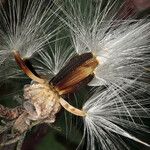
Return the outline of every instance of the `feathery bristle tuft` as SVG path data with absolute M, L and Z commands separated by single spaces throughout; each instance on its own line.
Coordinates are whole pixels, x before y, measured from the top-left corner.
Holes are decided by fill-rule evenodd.
M 25 1 L 19 0 L 13 1 L 15 0 L 6 0 L 6 2 L 5 3 L 0 5 L 0 19 L 1 17 L 0 26 L 0 64 L 4 63 L 3 62 L 11 52 L 16 50 L 19 51 L 23 58 L 27 58 L 31 57 L 33 53 L 42 50 L 47 41 L 53 37 L 56 32 L 60 27 L 56 26 L 56 17 L 54 17 L 52 12 L 54 11 L 58 11 L 59 7 L 55 10 L 53 10 L 54 8 L 51 1 L 47 2 L 49 1 L 44 0 L 44 1 L 40 0 L 36 1 L 29 0 Z
M 53 12 L 57 12 L 60 8 L 56 8 L 52 1 L 42 0 L 35 0 L 37 1 L 28 0 L 24 1 L 20 0 L 7 0 L 3 3 L 1 3 L 0 8 L 0 19 L 1 17 L 0 24 L 0 65 L 3 69 L 3 65 L 5 68 L 5 72 L 0 72 L 1 77 L 7 79 L 5 78 L 17 77 L 17 75 L 22 73 L 19 70 L 12 61 L 15 59 L 11 56 L 13 51 L 18 51 L 23 59 L 29 58 L 36 52 L 43 50 L 48 41 L 53 38 L 55 34 L 59 32 L 62 25 L 58 19 L 53 15 Z M 5 63 L 6 64 L 11 64 L 6 66 L 9 67 L 7 66 L 12 66 L 12 67 L 6 69 Z M 13 74 L 8 72 L 13 72 Z M 13 64 L 14 64 L 14 66 L 11 65 Z
M 122 146 L 127 149 L 128 149 L 128 147 L 116 134 L 120 135 L 138 142 L 150 147 L 150 145 L 143 141 L 135 137 L 134 134 L 136 135 L 140 132 L 144 133 L 148 132 L 148 127 L 144 126 L 143 122 L 142 122 L 141 118 L 150 118 L 150 113 L 149 108 L 146 108 L 146 106 L 149 102 L 148 103 L 149 100 L 145 98 L 144 100 L 141 96 L 137 101 L 135 97 L 130 97 L 130 95 L 126 94 L 124 95 L 118 94 L 118 91 L 112 91 L 112 88 L 105 89 L 99 88 L 91 98 L 84 104 L 83 109 L 83 110 L 87 112 L 87 116 L 84 119 L 84 125 L 85 127 L 84 132 L 85 139 L 87 136 L 88 149 L 93 150 L 97 149 L 94 145 L 98 142 L 98 148 L 105 149 L 115 149 L 113 150 L 121 149 Z
M 47 47 L 46 45 L 45 50 L 39 52 L 37 57 L 34 57 L 34 59 L 33 63 L 34 67 L 38 73 L 48 77 L 50 79 L 56 75 L 68 62 L 75 54 L 74 50 L 73 52 L 73 47 L 71 46 L 66 42 L 67 38 L 61 39 L 56 38 L 56 40 L 55 41 L 51 43 L 47 43 Z

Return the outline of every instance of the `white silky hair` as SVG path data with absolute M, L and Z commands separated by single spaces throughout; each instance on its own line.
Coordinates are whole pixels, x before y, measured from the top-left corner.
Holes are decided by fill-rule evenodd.
M 138 20 L 140 21 L 136 21 L 131 24 L 127 21 L 124 23 L 120 25 L 113 31 L 109 31 L 104 39 L 102 39 L 102 42 L 106 50 L 105 55 L 102 51 L 97 52 L 97 54 L 100 60 L 100 64 L 96 71 L 96 76 L 101 84 L 113 84 L 116 88 L 116 86 L 120 87 L 124 84 L 131 86 L 134 83 L 139 85 L 140 86 L 147 86 L 149 85 L 141 80 L 145 80 L 149 78 L 149 72 L 145 69 L 149 68 L 150 60 L 150 45 L 149 41 L 150 37 L 150 24 L 149 22 L 145 22 L 142 20 Z M 101 54 L 102 52 L 102 57 L 104 56 L 105 58 L 103 62 L 101 60 Z
M 145 107 L 148 103 L 149 105 L 149 99 L 143 99 L 142 95 L 138 100 L 134 97 L 129 94 L 117 94 L 119 93 L 118 89 L 113 91 L 111 87 L 109 87 L 106 89 L 99 88 L 92 97 L 88 99 L 88 100 L 83 106 L 83 110 L 87 112 L 87 116 L 84 119 L 84 134 L 83 138 L 87 138 L 87 149 L 92 150 L 96 150 L 100 149 L 102 150 L 106 150 L 110 149 L 111 150 L 126 149 L 130 149 L 129 145 L 122 140 L 121 137 L 120 137 L 116 135 L 120 135 L 150 147 L 150 145 L 145 142 L 134 136 L 134 134 L 138 135 L 136 134 L 142 133 L 143 135 L 148 132 L 149 134 L 148 126 L 145 126 L 141 118 L 150 118 L 150 109 Z
M 53 12 L 56 12 L 60 9 L 55 7 L 52 3 L 52 1 L 42 0 L 25 0 L 27 1 L 19 0 L 7 0 L 3 2 L 0 2 L 0 36 L 0 65 L 1 69 L 0 73 L 0 77 L 4 79 L 13 78 L 15 78 L 22 74 L 21 69 L 17 68 L 15 63 L 13 62 L 14 58 L 12 54 L 12 51 L 19 51 L 19 54 L 20 52 L 22 58 L 28 59 L 32 57 L 34 53 L 38 53 L 39 51 L 44 50 L 44 46 L 47 45 L 47 42 L 52 39 L 55 35 L 57 33 L 61 30 L 62 25 L 58 19 L 53 15 Z
M 50 79 L 56 75 L 69 61 L 76 53 L 75 52 L 73 49 L 73 47 L 67 42 L 68 38 L 67 37 L 60 39 L 59 40 L 59 36 L 57 36 L 54 42 L 50 43 L 47 43 L 47 46 L 44 48 L 46 49 L 39 52 L 37 57 L 34 58 L 35 62 L 33 65 L 38 74 L 41 74 L 47 76 L 49 80 Z
M 99 65 L 95 72 L 95 79 L 88 85 L 95 86 L 112 84 L 117 88 L 124 84 L 131 84 L 144 76 L 145 78 L 149 78 L 149 73 L 148 71 L 150 63 L 150 23 L 148 19 L 132 20 L 134 19 L 122 20 L 117 20 L 118 12 L 116 8 L 117 0 L 109 0 L 104 8 L 102 6 L 103 0 L 98 1 L 93 7 L 93 1 L 84 0 L 85 7 L 81 6 L 82 2 L 69 0 L 71 1 L 67 1 L 66 6 L 62 11 L 63 11 L 66 17 L 64 18 L 59 18 L 64 22 L 65 22 L 71 32 L 72 38 L 76 52 L 80 54 L 82 53 L 91 52 L 97 57 L 99 61 Z M 143 82 L 140 83 L 143 85 Z
M 46 43 L 46 41 L 50 40 L 60 28 L 60 27 L 56 26 L 56 18 L 53 14 L 52 11 L 58 11 L 59 8 L 53 9 L 54 8 L 51 3 L 51 1 L 39 0 L 35 1 L 29 0 L 25 1 L 19 0 L 9 0 L 2 3 L 1 1 L 0 10 L 0 15 L 1 19 L 0 24 L 0 66 L 14 49 L 15 50 L 19 51 L 22 57 L 25 58 L 29 58 L 33 55 L 32 54 L 43 49 L 43 47 Z
M 108 0 L 106 3 L 102 0 L 95 2 L 91 0 L 76 1 L 70 0 L 65 2 L 62 11 L 66 17 L 59 16 L 62 21 L 67 25 L 72 37 L 73 44 L 76 52 L 80 54 L 88 52 L 92 52 L 98 60 L 99 64 L 95 71 L 95 78 L 88 84 L 91 86 L 105 86 L 107 90 L 103 91 L 99 90 L 84 104 L 83 109 L 89 114 L 84 118 L 85 130 L 84 138 L 87 138 L 88 147 L 87 148 L 91 150 L 96 149 L 95 145 L 95 141 L 100 142 L 99 149 L 109 150 L 110 149 L 123 149 L 120 147 L 122 144 L 126 149 L 130 149 L 117 135 L 124 136 L 135 141 L 149 146 L 148 144 L 140 140 L 130 133 L 130 128 L 134 133 L 138 129 L 138 133 L 149 132 L 139 119 L 149 117 L 149 108 L 147 108 L 150 104 L 149 100 L 150 94 L 150 86 L 149 82 L 150 76 L 149 70 L 150 64 L 150 19 L 133 19 L 129 18 L 122 20 L 117 18 L 122 9 L 117 6 L 117 0 Z M 120 144 L 120 146 L 115 146 L 114 142 Z M 138 117 L 139 122 L 136 121 Z

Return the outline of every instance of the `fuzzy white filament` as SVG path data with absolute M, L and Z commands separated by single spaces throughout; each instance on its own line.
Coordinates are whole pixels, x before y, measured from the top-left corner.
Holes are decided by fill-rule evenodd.
M 134 133 L 139 132 L 139 131 L 144 133 L 148 132 L 148 127 L 146 130 L 146 125 L 145 127 L 140 119 L 141 118 L 149 118 L 150 114 L 150 110 L 149 109 L 145 107 L 149 102 L 149 100 L 147 99 L 141 99 L 137 100 L 133 97 L 131 98 L 127 96 L 129 95 L 119 95 L 115 96 L 118 91 L 112 91 L 112 90 L 111 86 L 110 88 L 104 90 L 100 89 L 96 91 L 94 95 L 84 104 L 83 109 L 83 110 L 87 112 L 87 116 L 84 119 L 84 127 L 85 125 L 84 135 L 87 140 L 88 149 L 93 150 L 102 149 L 114 149 L 112 150 L 123 149 L 120 147 L 125 146 L 128 150 L 128 147 L 118 136 L 113 133 L 115 133 L 133 140 L 141 143 L 147 146 L 150 146 L 146 143 L 141 140 L 140 140 L 134 136 Z M 96 149 L 95 145 L 96 145 L 95 141 L 99 143 L 98 144 L 97 149 Z
M 60 28 L 61 24 L 56 21 L 56 17 L 54 17 L 52 11 L 56 12 L 60 8 L 54 8 L 51 1 L 41 0 L 34 1 L 30 0 L 25 1 L 19 0 L 6 0 L 6 1 L 0 4 L 0 19 L 1 17 L 0 24 L 0 65 L 4 65 L 5 61 L 9 62 L 12 57 L 10 57 L 12 51 L 17 51 L 21 54 L 22 58 L 29 58 L 31 57 L 33 53 L 43 50 L 43 48 L 46 44 L 47 41 L 51 39 Z M 16 73 L 17 75 L 17 70 Z
M 63 39 L 59 40 L 61 39 L 56 38 L 56 41 L 52 43 L 48 43 L 47 47 L 44 51 L 40 51 L 39 54 L 39 56 L 35 58 L 35 60 L 34 67 L 39 74 L 42 74 L 48 77 L 49 79 L 55 76 L 67 63 L 75 54 L 75 53 L 72 46 L 68 45 L 67 41 L 66 43 L 67 38 Z
M 94 2 L 85 0 L 86 7 L 85 5 L 84 8 L 80 2 L 74 2 L 70 0 L 66 5 L 63 10 L 63 11 L 67 18 L 61 18 L 66 24 L 70 29 L 74 45 L 76 52 L 80 54 L 87 52 L 91 52 L 95 54 L 99 60 L 100 64 L 95 73 L 96 77 L 89 85 L 93 86 L 113 84 L 114 88 L 121 88 L 122 85 L 125 84 L 130 86 L 136 80 L 143 77 L 148 78 L 149 74 L 145 69 L 149 66 L 150 62 L 150 42 L 149 44 L 150 36 L 150 24 L 149 20 L 130 20 L 132 19 L 124 20 L 117 20 L 117 0 L 113 1 L 109 0 L 104 7 L 101 6 L 105 2 L 101 0 L 94 5 Z M 138 84 L 143 85 L 143 83 L 136 82 Z
M 84 119 L 85 127 L 85 136 L 87 137 L 88 149 L 98 149 L 94 146 L 96 141 L 101 143 L 98 147 L 105 150 L 110 149 L 123 149 L 114 142 L 122 144 L 128 149 L 128 146 L 116 136 L 112 133 L 115 133 L 149 146 L 149 145 L 143 142 L 128 132 L 130 132 L 130 129 L 136 132 L 136 130 L 148 132 L 144 127 L 140 125 L 141 122 L 136 122 L 138 117 L 138 119 L 140 121 L 140 118 L 149 117 L 149 108 L 144 108 L 150 104 L 149 100 L 150 94 L 150 86 L 149 82 L 150 76 L 149 70 L 150 62 L 150 21 L 147 19 L 133 20 L 135 19 L 128 19 L 122 20 L 117 18 L 119 6 L 118 8 L 118 0 L 108 0 L 108 2 L 101 0 L 100 1 L 84 0 L 82 2 L 70 0 L 65 2 L 62 11 L 66 17 L 59 17 L 68 27 L 70 31 L 75 50 L 79 54 L 91 52 L 96 56 L 99 61 L 99 65 L 95 71 L 95 78 L 88 84 L 91 86 L 105 86 L 106 90 L 104 91 L 97 91 L 95 95 L 85 103 L 83 108 L 89 115 Z

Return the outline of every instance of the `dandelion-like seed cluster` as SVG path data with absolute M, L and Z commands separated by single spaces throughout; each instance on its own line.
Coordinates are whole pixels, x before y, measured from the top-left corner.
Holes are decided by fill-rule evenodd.
M 135 15 L 120 19 L 120 13 L 124 5 L 119 0 L 110 0 L 106 1 L 102 0 L 97 1 L 93 0 L 73 1 L 75 0 L 53 1 L 41 0 L 33 1 L 29 0 L 25 1 L 21 0 L 7 0 L 0 4 L 0 70 L 1 88 L 4 84 L 8 84 L 17 79 L 21 79 L 29 83 L 23 85 L 22 89 L 21 98 L 22 104 L 14 108 L 10 108 L 0 105 L 0 116 L 7 120 L 1 128 L 5 135 L 8 130 L 12 130 L 17 138 L 2 142 L 2 145 L 13 143 L 20 139 L 20 137 L 25 137 L 26 132 L 34 126 L 43 123 L 52 124 L 57 121 L 57 114 L 63 108 L 74 115 L 79 116 L 83 121 L 84 126 L 83 133 L 83 137 L 78 148 L 85 143 L 88 150 L 104 150 L 131 149 L 125 140 L 129 139 L 149 147 L 149 141 L 141 139 L 139 135 L 149 133 L 149 128 L 144 122 L 150 118 L 150 83 L 150 22 L 148 18 L 140 19 L 136 19 L 136 13 Z M 71 93 L 78 93 L 82 87 L 88 89 L 88 100 L 82 100 L 83 104 L 81 109 L 75 107 L 68 103 L 66 97 Z M 17 92 L 10 98 L 17 97 Z M 28 82 L 27 78 L 33 80 Z

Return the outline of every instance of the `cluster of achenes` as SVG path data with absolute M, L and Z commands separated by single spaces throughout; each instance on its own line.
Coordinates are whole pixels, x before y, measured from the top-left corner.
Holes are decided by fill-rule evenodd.
M 51 124 L 56 121 L 57 113 L 63 108 L 75 115 L 83 118 L 84 128 L 84 132 L 83 139 L 87 139 L 87 149 L 100 149 L 104 150 L 111 149 L 115 150 L 124 148 L 128 150 L 128 146 L 121 139 L 120 135 L 128 138 L 148 146 L 148 144 L 136 137 L 137 133 L 144 133 L 148 132 L 147 127 L 142 123 L 142 118 L 149 118 L 150 92 L 149 88 L 150 74 L 150 23 L 148 19 L 137 19 L 130 17 L 126 19 L 120 19 L 121 7 L 116 0 L 100 1 L 90 0 L 68 0 L 64 1 L 30 0 L 25 1 L 21 0 L 7 0 L 0 3 L 0 76 L 2 84 L 7 83 L 9 88 L 9 83 L 14 80 L 24 78 L 24 72 L 32 81 L 24 85 L 22 92 L 22 98 L 23 104 L 12 109 L 1 105 L 0 108 L 0 116 L 9 120 L 4 126 L 3 131 L 13 130 L 15 135 L 23 136 L 33 126 L 40 123 L 46 123 Z M 94 87 L 95 90 L 91 96 L 83 105 L 81 109 L 74 107 L 66 101 L 65 96 L 71 93 L 77 92 L 84 86 Z M 20 138 L 16 136 L 16 140 L 10 140 L 7 144 L 15 141 Z M 95 148 L 95 141 L 97 143 Z

